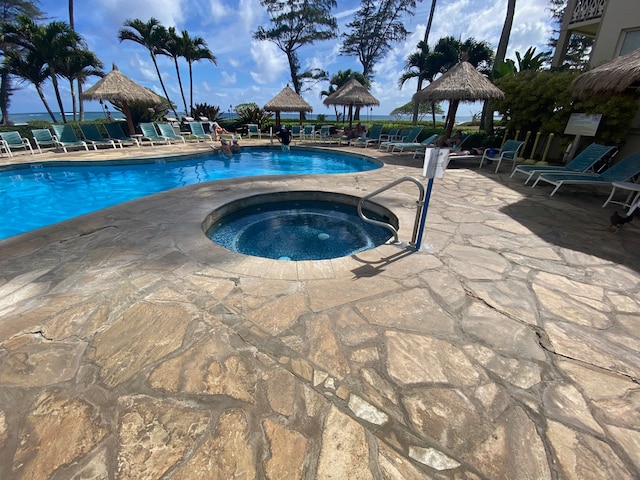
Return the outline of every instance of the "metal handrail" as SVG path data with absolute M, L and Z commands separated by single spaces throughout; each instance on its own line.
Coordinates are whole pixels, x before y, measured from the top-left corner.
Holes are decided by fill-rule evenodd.
M 424 205 L 424 187 L 420 180 L 410 176 L 405 176 L 385 186 L 380 188 L 361 198 L 357 206 L 358 213 L 361 219 L 369 223 L 384 227 L 390 230 L 394 236 L 394 243 L 399 243 L 398 236 L 398 232 L 396 228 L 388 222 L 384 222 L 372 219 L 365 216 L 362 209 L 364 202 L 377 195 L 401 183 L 408 181 L 415 183 L 418 187 L 420 191 L 420 195 L 419 199 L 416 203 L 418 207 L 417 209 L 412 238 L 410 244 L 415 245 L 422 209 Z

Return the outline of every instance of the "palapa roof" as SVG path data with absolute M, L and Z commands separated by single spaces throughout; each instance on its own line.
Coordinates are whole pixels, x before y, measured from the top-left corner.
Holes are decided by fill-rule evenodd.
M 468 62 L 463 61 L 457 64 L 425 88 L 414 94 L 413 101 L 426 102 L 450 101 L 454 100 L 471 102 L 479 100 L 499 100 L 504 98 L 504 93 L 479 72 Z
M 348 81 L 348 82 L 326 98 L 323 102 L 327 106 L 331 105 L 362 106 L 377 106 L 381 103 L 359 82 L 353 78 Z
M 82 99 L 105 100 L 132 103 L 146 103 L 157 104 L 162 102 L 162 98 L 151 91 L 141 86 L 120 72 L 114 64 L 113 70 L 106 75 L 90 88 L 82 93 Z
M 281 92 L 272 99 L 264 106 L 264 110 L 276 112 L 311 112 L 313 109 L 311 105 L 307 103 L 304 99 L 287 85 Z
M 574 93 L 582 97 L 600 93 L 622 93 L 626 92 L 634 94 L 640 93 L 640 48 L 630 53 L 616 58 L 580 75 L 573 81 L 571 86 Z

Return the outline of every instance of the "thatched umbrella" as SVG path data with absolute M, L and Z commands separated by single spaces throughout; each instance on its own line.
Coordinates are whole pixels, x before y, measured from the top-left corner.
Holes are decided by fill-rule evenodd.
M 311 105 L 307 103 L 304 99 L 287 85 L 281 92 L 272 99 L 264 106 L 264 110 L 274 112 L 276 113 L 276 128 L 280 127 L 280 112 L 300 112 L 300 125 L 303 121 L 303 112 L 310 112 L 313 110 Z
M 445 136 L 449 138 L 453 129 L 457 109 L 460 102 L 472 102 L 480 100 L 500 100 L 504 98 L 504 93 L 494 85 L 474 67 L 469 63 L 464 61 L 457 64 L 425 88 L 414 94 L 413 100 L 421 103 L 430 102 L 449 101 L 449 108 L 445 131 Z
M 591 95 L 607 93 L 628 93 L 636 95 L 640 95 L 640 48 L 630 53 L 616 58 L 580 75 L 572 82 L 571 87 L 574 93 L 583 98 Z
M 326 106 L 333 105 L 343 105 L 349 107 L 349 126 L 352 126 L 353 107 L 377 106 L 381 103 L 359 82 L 353 78 L 326 98 L 323 102 Z
M 92 100 L 106 100 L 120 102 L 127 121 L 130 135 L 136 134 L 133 124 L 128 104 L 131 103 L 139 103 L 158 104 L 162 103 L 162 98 L 149 90 L 139 85 L 120 72 L 114 63 L 112 71 L 99 80 L 95 85 L 83 92 L 82 98 Z

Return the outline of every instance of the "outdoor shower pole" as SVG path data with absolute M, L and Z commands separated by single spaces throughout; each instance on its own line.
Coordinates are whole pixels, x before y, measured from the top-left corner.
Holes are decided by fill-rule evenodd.
M 419 250 L 421 245 L 424 230 L 429 202 L 433 184 L 434 178 L 429 178 L 426 191 L 422 203 L 422 209 L 420 223 L 417 240 L 416 241 L 416 249 Z

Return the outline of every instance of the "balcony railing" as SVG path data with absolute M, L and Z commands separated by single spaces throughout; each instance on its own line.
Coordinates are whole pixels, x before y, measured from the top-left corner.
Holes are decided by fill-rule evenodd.
M 575 7 L 571 21 L 571 23 L 577 23 L 600 18 L 603 14 L 608 1 L 609 0 L 578 0 Z

